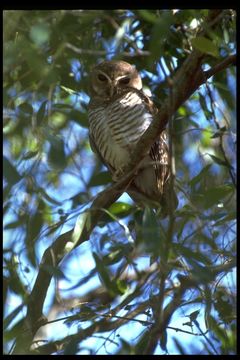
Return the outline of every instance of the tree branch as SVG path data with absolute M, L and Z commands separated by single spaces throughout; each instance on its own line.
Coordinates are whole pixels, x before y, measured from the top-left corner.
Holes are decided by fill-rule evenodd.
M 65 42 L 64 47 L 69 49 L 73 51 L 78 54 L 83 55 L 104 56 L 110 55 L 111 54 L 115 54 L 115 51 L 95 50 L 89 49 L 85 49 L 79 48 L 74 45 L 73 45 L 70 43 L 66 43 Z M 150 56 L 150 52 L 148 51 L 144 51 L 140 49 L 136 50 L 136 52 L 125 52 L 127 51 L 121 52 L 121 56 L 127 57 L 131 57 L 131 58 L 135 57 L 144 56 Z
M 215 66 L 208 70 L 204 72 L 205 76 L 207 79 L 230 66 L 231 65 L 236 65 L 236 54 L 226 57 L 222 62 L 221 62 Z

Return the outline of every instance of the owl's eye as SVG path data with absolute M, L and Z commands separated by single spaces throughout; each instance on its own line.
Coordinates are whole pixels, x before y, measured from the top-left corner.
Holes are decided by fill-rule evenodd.
M 129 83 L 130 82 L 130 78 L 128 77 L 124 77 L 126 78 L 121 78 L 123 79 L 119 80 L 119 83 L 125 85 Z
M 100 81 L 107 81 L 107 79 L 104 75 L 100 74 L 99 73 L 98 78 Z

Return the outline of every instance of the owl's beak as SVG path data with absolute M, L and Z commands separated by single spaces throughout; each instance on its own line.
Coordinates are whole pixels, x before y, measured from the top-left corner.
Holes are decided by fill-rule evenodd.
M 114 79 L 116 80 L 111 81 L 110 86 L 110 92 L 109 90 L 110 94 L 110 97 L 114 97 L 113 96 L 116 92 L 118 79 Z
M 113 82 L 110 86 L 110 97 L 112 98 L 114 93 L 115 85 Z

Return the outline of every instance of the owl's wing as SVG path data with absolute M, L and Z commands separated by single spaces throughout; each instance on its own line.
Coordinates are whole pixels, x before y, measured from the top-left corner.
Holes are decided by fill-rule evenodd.
M 166 183 L 169 178 L 170 174 L 169 153 L 167 143 L 167 136 L 166 131 L 163 131 L 160 135 L 158 139 L 152 146 L 150 150 L 150 155 L 154 162 L 154 165 L 157 182 L 158 190 L 159 188 L 160 193 L 163 193 L 165 183 Z
M 106 161 L 102 156 L 96 145 L 94 140 L 90 132 L 89 133 L 89 140 L 90 146 L 93 152 L 96 153 L 102 163 L 112 172 L 114 172 L 114 168 L 108 163 Z
M 152 146 L 150 150 L 150 155 L 154 162 L 155 171 L 157 182 L 158 188 L 162 196 L 161 201 L 163 216 L 166 216 L 169 212 L 169 195 L 170 187 L 169 189 L 170 184 L 169 180 L 171 175 L 171 171 L 169 155 L 169 151 L 167 141 L 167 132 L 165 129 L 159 136 L 157 140 Z M 146 105 L 153 116 L 156 116 L 158 109 L 148 97 L 145 101 Z M 172 193 L 173 204 L 174 210 L 178 205 L 178 199 L 175 190 L 171 189 Z
M 167 141 L 167 133 L 165 129 L 159 136 L 159 137 L 156 141 L 152 146 L 150 150 L 150 155 L 154 163 L 155 172 L 157 181 L 158 189 L 162 194 L 164 189 L 164 185 L 170 177 L 170 170 L 171 172 L 169 161 L 169 153 Z M 157 107 L 149 97 L 143 93 L 141 96 L 149 112 L 155 117 L 159 111 Z

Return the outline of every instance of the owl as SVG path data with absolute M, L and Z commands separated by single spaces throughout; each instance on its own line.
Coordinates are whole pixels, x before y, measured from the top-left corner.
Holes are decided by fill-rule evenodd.
M 114 181 L 118 178 L 121 171 L 127 164 L 130 159 L 131 154 L 134 150 L 138 141 L 150 125 L 158 111 L 157 107 L 153 103 L 147 95 L 142 91 L 142 80 L 135 67 L 128 63 L 123 61 L 104 61 L 93 68 L 91 75 L 90 88 L 90 102 L 88 107 L 89 133 L 90 142 L 92 150 L 97 153 L 102 162 L 107 166 L 111 173 Z M 148 205 L 155 207 L 161 207 L 166 209 L 167 195 L 170 177 L 169 156 L 166 131 L 163 131 L 152 146 L 149 152 L 146 153 L 139 170 L 136 176 L 128 187 L 127 192 L 132 199 L 141 206 Z

